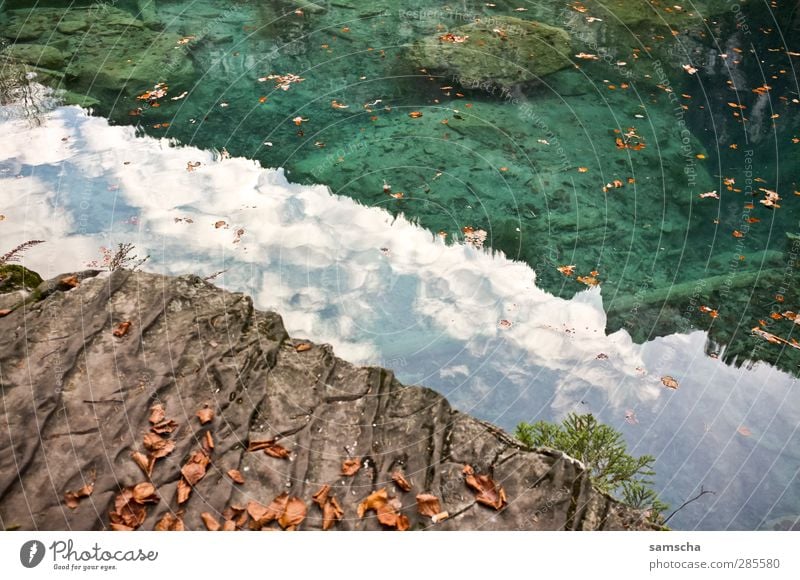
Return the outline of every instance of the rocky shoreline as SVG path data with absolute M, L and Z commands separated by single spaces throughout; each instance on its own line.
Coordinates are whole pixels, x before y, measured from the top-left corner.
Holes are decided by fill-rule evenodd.
M 330 346 L 288 336 L 278 313 L 256 311 L 249 296 L 224 291 L 194 276 L 172 277 L 120 270 L 105 275 L 95 271 L 67 274 L 42 283 L 33 293 L 20 289 L 4 295 L 0 329 L 0 381 L 4 399 L 0 448 L 0 523 L 3 529 L 74 530 L 141 529 L 534 530 L 652 530 L 643 515 L 594 490 L 581 463 L 550 449 L 528 449 L 502 430 L 453 409 L 445 398 L 427 388 L 401 385 L 388 369 L 354 366 L 336 357 Z

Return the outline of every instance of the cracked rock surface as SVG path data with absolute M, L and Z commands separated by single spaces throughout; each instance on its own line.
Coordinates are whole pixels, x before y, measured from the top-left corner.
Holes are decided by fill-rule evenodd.
M 224 509 L 254 501 L 267 505 L 284 491 L 305 501 L 309 513 L 298 529 L 322 529 L 322 516 L 311 496 L 327 483 L 345 513 L 332 529 L 375 530 L 383 528 L 372 511 L 358 518 L 357 505 L 372 492 L 383 488 L 398 499 L 412 529 L 473 530 L 593 530 L 649 529 L 640 514 L 593 489 L 581 464 L 559 452 L 545 449 L 529 450 L 499 429 L 453 409 L 444 398 L 428 388 L 402 386 L 388 369 L 355 366 L 335 357 L 330 346 L 289 338 L 278 313 L 256 311 L 249 296 L 224 291 L 196 277 L 168 277 L 140 272 L 118 271 L 106 276 L 87 271 L 75 276 L 77 286 L 44 281 L 39 301 L 29 301 L 0 319 L 0 424 L 0 529 L 93 530 L 109 529 L 109 514 L 119 491 L 148 479 L 131 456 L 142 449 L 152 405 L 160 403 L 179 427 L 166 436 L 176 444 L 173 452 L 155 462 L 151 478 L 160 500 L 147 506 L 147 517 L 139 529 L 150 531 L 166 512 L 179 513 L 187 529 L 205 529 L 200 514 L 208 513 L 221 521 Z M 178 506 L 175 491 L 186 459 L 203 446 L 206 430 L 212 433 L 214 444 L 206 474 L 194 487 L 188 501 Z M 461 472 L 466 464 L 494 479 L 506 492 L 508 504 L 499 511 L 477 503 Z M 421 492 L 436 495 L 449 517 L 435 524 L 418 513 L 415 496 Z M 291 453 L 284 459 L 246 450 L 250 441 L 274 440 Z M 64 494 L 94 480 L 93 492 L 72 509 L 65 504 Z M 362 466 L 354 476 L 341 476 L 342 461 L 359 457 Z M 214 410 L 214 419 L 202 426 L 195 413 L 206 406 Z M 412 485 L 407 493 L 391 480 L 398 469 Z M 226 473 L 233 468 L 243 474 L 244 484 L 236 484 Z M 114 336 L 121 322 L 131 322 L 124 336 Z

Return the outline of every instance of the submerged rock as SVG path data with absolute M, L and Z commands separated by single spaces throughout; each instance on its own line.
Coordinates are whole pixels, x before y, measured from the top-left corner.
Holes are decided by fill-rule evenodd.
M 324 518 L 311 496 L 328 506 L 328 526 L 335 529 L 374 530 L 383 528 L 372 511 L 359 518 L 359 502 L 372 495 L 373 503 L 389 506 L 396 527 L 472 530 L 649 529 L 641 514 L 592 489 L 583 465 L 559 452 L 546 449 L 529 450 L 499 429 L 452 409 L 443 397 L 426 388 L 402 386 L 386 369 L 357 367 L 335 357 L 330 346 L 289 338 L 279 315 L 255 310 L 249 297 L 220 290 L 201 279 L 116 271 L 105 277 L 93 272 L 69 275 L 70 287 L 61 276 L 43 285 L 39 302 L 25 304 L 0 320 L 0 360 L 4 401 L 0 437 L 0 520 L 5 528 L 95 530 L 118 526 L 121 518 L 144 530 L 166 525 L 196 529 L 219 527 L 208 514 L 229 514 L 228 527 L 253 528 L 243 509 L 253 500 L 248 513 L 257 514 L 284 492 L 308 508 L 299 529 L 321 529 Z M 132 506 L 133 513 L 121 513 L 118 494 L 142 482 L 148 502 Z M 435 520 L 418 512 L 416 495 L 424 493 L 426 509 L 440 510 Z
M 496 17 L 483 21 L 477 21 L 421 40 L 410 49 L 409 56 L 415 66 L 429 71 L 452 76 L 456 82 L 468 87 L 485 83 L 506 87 L 535 80 L 570 66 L 570 36 L 565 30 L 538 22 L 511 17 Z
M 10 11 L 7 22 L 0 26 L 0 34 L 14 43 L 2 53 L 17 62 L 52 70 L 66 75 L 58 87 L 102 98 L 104 92 L 136 94 L 159 82 L 188 82 L 194 74 L 194 67 L 187 50 L 176 50 L 180 36 L 174 33 L 153 30 L 154 2 L 145 2 L 142 14 L 150 20 L 142 21 L 123 10 L 109 5 L 74 8 L 66 12 L 57 8 L 22 9 Z

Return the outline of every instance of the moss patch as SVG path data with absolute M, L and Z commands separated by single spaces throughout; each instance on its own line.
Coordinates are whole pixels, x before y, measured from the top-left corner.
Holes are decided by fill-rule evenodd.
M 43 280 L 38 274 L 18 264 L 4 264 L 0 266 L 0 294 L 5 294 L 20 290 L 32 290 L 41 284 Z

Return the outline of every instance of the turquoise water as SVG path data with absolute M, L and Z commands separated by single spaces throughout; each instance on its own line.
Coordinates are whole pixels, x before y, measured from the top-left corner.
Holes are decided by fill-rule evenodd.
M 637 2 L 426 2 L 320 2 L 296 12 L 298 2 L 152 2 L 0 2 L 0 32 L 8 41 L 0 76 L 5 111 L 15 135 L 0 147 L 6 180 L 2 239 L 7 246 L 37 236 L 59 244 L 59 257 L 50 262 L 31 251 L 32 265 L 47 273 L 99 258 L 99 246 L 132 240 L 152 254 L 152 266 L 169 272 L 224 273 L 225 286 L 254 293 L 260 305 L 284 312 L 291 331 L 333 343 L 342 357 L 393 367 L 404 381 L 432 385 L 464 409 L 511 429 L 519 420 L 556 419 L 573 410 L 590 410 L 623 430 L 636 452 L 657 455 L 660 491 L 666 500 L 677 505 L 701 485 L 719 491 L 712 501 L 694 504 L 674 520 L 680 528 L 757 529 L 800 514 L 797 490 L 797 408 L 791 393 L 799 361 L 792 320 L 770 314 L 799 310 L 796 269 L 798 125 L 796 17 L 790 2 L 774 2 L 774 7 L 708 0 L 683 9 Z M 419 56 L 419 46 L 449 32 L 469 36 L 444 63 Z M 453 65 L 464 53 L 487 55 L 472 65 L 488 79 L 529 75 L 524 84 L 475 83 Z M 49 103 L 26 79 L 67 90 L 51 97 L 90 106 L 96 120 L 70 108 L 45 116 Z M 568 46 L 521 37 L 521 27 L 531 20 L 561 29 Z M 331 189 L 293 186 L 229 155 L 281 169 L 294 184 L 324 184 Z M 465 243 L 464 228 L 486 231 L 485 254 Z M 661 375 L 677 376 L 682 388 L 672 394 L 659 385 Z M 787 342 L 772 344 L 750 332 L 755 326 Z M 778 191 L 780 209 L 760 204 L 767 192 Z M 302 77 L 283 90 L 270 74 Z M 138 98 L 159 83 L 166 94 L 150 101 Z M 588 292 L 577 276 L 593 277 L 600 285 Z M 566 277 L 555 268 L 575 264 L 575 275 Z M 489 33 L 466 30 L 478 19 Z M 639 424 L 625 423 L 626 411 L 635 411 Z M 129 129 L 115 133 L 103 120 Z M 730 369 L 722 360 L 752 367 Z

